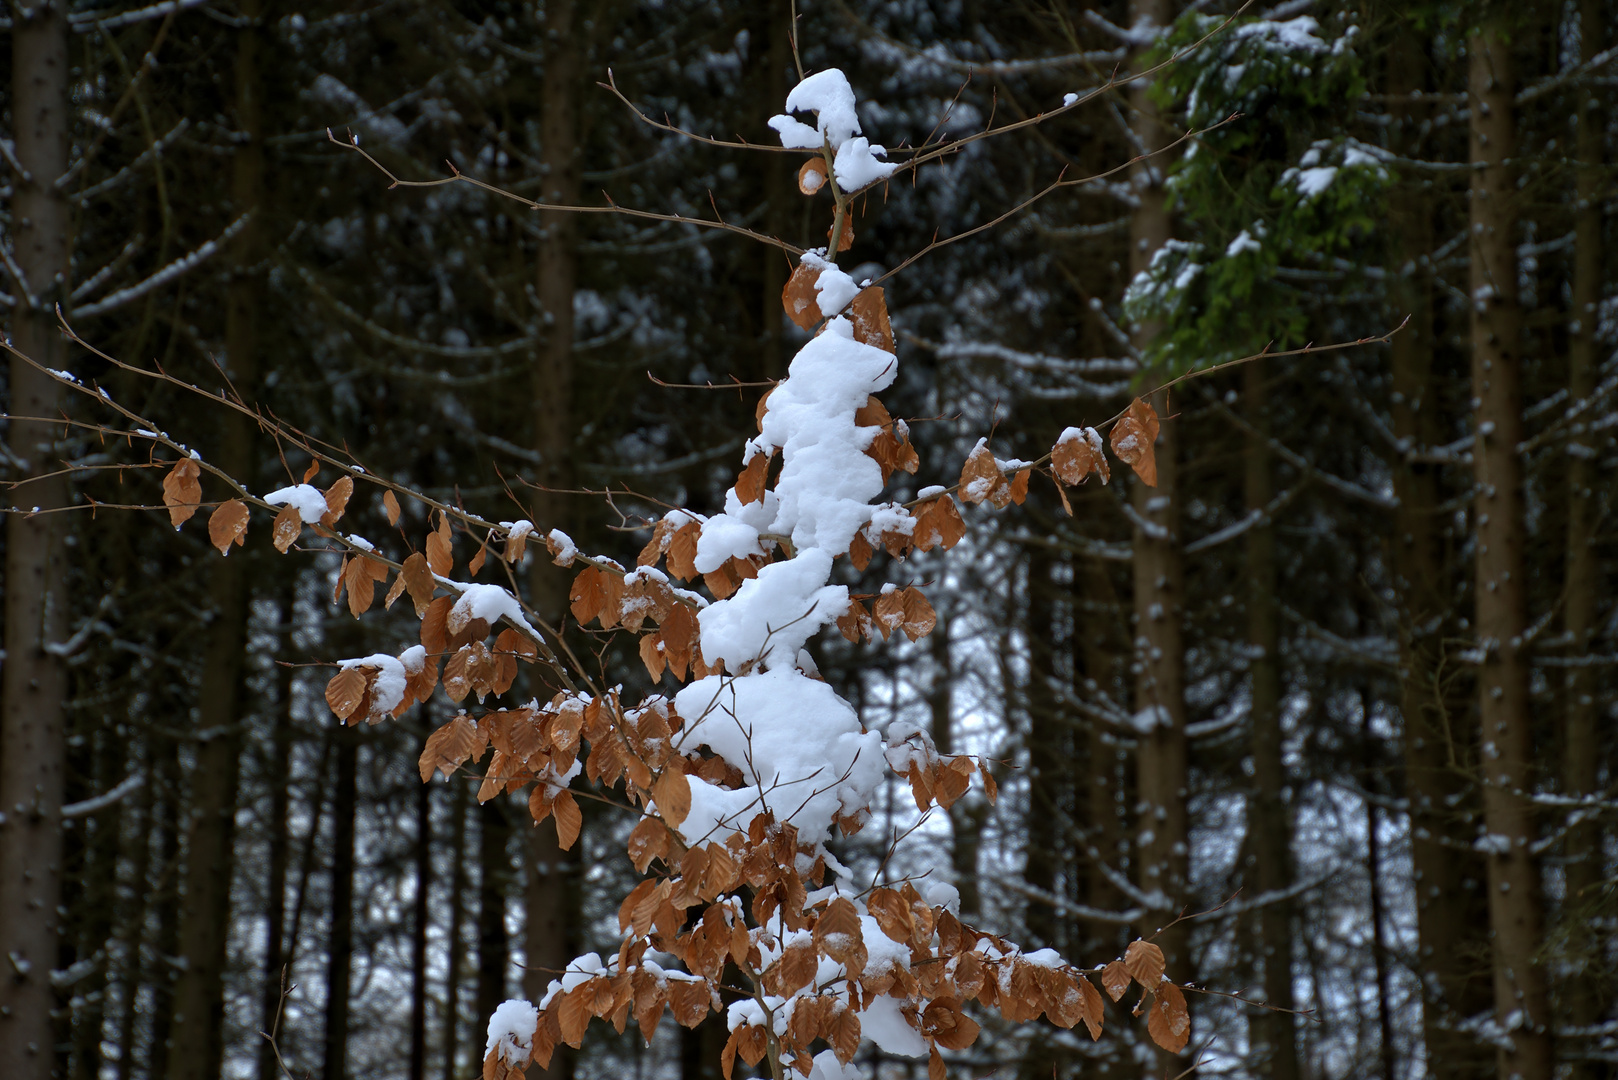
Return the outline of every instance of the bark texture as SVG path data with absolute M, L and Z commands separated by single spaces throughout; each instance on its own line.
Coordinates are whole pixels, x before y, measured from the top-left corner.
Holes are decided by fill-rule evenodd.
M 201 742 L 197 752 L 180 928 L 182 965 L 175 991 L 175 1047 L 168 1074 L 171 1080 L 206 1080 L 220 1074 L 224 1049 L 224 978 L 231 913 L 230 888 L 235 862 L 235 825 L 243 735 L 240 708 L 249 596 L 249 555 L 245 551 L 210 562 L 209 635 L 198 701 Z M 232 199 L 234 212 L 254 215 L 235 241 L 232 276 L 226 299 L 226 370 L 237 389 L 251 400 L 257 399 L 262 285 L 254 270 L 260 256 L 264 194 L 260 3 L 252 0 L 241 8 L 245 24 L 236 36 L 234 116 L 240 139 L 233 164 Z M 223 412 L 217 461 L 229 474 L 253 484 L 252 423 L 239 413 Z
M 1538 866 L 1531 849 L 1536 830 L 1527 793 L 1531 790 L 1532 732 L 1524 635 L 1527 629 L 1522 468 L 1517 448 L 1523 437 L 1517 259 L 1517 192 L 1511 160 L 1515 144 L 1514 97 L 1517 89 L 1510 34 L 1502 16 L 1495 13 L 1469 41 L 1469 95 L 1472 172 L 1471 215 L 1472 380 L 1477 442 L 1475 512 L 1478 542 L 1475 567 L 1476 629 L 1482 661 L 1479 677 L 1480 756 L 1487 848 L 1489 915 L 1494 961 L 1494 1012 L 1500 1029 L 1496 1066 L 1499 1077 L 1550 1080 L 1554 1066 L 1544 968 L 1537 955 L 1543 923 Z
M 1254 861 L 1256 895 L 1277 897 L 1291 885 L 1290 820 L 1283 793 L 1286 783 L 1280 710 L 1281 694 L 1278 617 L 1276 608 L 1277 552 L 1273 527 L 1267 519 L 1248 531 L 1246 556 L 1248 643 L 1251 650 L 1251 749 L 1254 766 L 1254 786 L 1250 804 L 1248 841 Z M 1246 439 L 1245 490 L 1248 513 L 1261 515 L 1273 497 L 1265 363 L 1255 361 L 1244 368 L 1245 398 L 1253 426 Z M 1262 956 L 1264 1000 L 1280 1010 L 1292 1010 L 1292 901 L 1276 898 L 1260 908 L 1258 944 Z M 1249 1021 L 1254 1040 L 1259 1046 L 1264 1072 L 1274 1080 L 1297 1080 L 1299 1073 L 1294 1015 L 1288 1012 L 1263 1011 Z
M 0 1075 L 12 1080 L 45 1080 L 54 1066 L 51 971 L 58 961 L 64 738 L 65 675 L 62 660 L 48 649 L 65 638 L 67 607 L 61 515 L 6 516 L 5 659 L 0 700 L 0 924 Z M 70 122 L 68 95 L 68 29 L 64 2 L 57 0 L 12 9 L 12 109 L 15 155 L 25 175 L 15 176 L 12 215 L 15 260 L 28 289 L 12 310 L 10 334 L 14 347 L 48 368 L 67 368 L 65 343 L 55 325 L 54 305 L 66 299 L 69 268 L 70 207 L 53 182 L 66 171 Z M 18 416 L 53 416 L 60 410 L 58 384 L 38 369 L 11 359 L 9 411 Z M 10 421 L 9 449 L 31 476 L 57 469 L 56 431 L 48 424 Z M 67 505 L 69 494 L 65 476 L 23 483 L 10 494 L 13 507 L 48 509 Z

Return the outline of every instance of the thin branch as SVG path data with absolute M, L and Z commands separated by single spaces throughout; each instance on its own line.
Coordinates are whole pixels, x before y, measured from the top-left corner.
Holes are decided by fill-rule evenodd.
M 666 214 L 620 206 L 603 193 L 608 202 L 606 206 L 568 205 L 538 202 L 463 173 L 451 162 L 446 162 L 452 172 L 452 176 L 430 181 L 408 181 L 400 179 L 354 141 L 339 140 L 328 128 L 328 141 L 357 153 L 390 180 L 390 187 L 428 188 L 457 183 L 465 183 L 539 211 L 597 214 L 614 214 L 634 218 L 675 223 L 721 230 L 745 236 L 801 257 L 805 250 L 780 239 L 739 225 L 674 214 Z

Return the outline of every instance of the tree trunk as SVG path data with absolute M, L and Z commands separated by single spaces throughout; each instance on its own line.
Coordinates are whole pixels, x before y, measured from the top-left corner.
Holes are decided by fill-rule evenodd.
M 1480 857 L 1468 850 L 1475 831 L 1476 792 L 1464 771 L 1471 740 L 1461 720 L 1468 706 L 1446 655 L 1447 643 L 1462 634 L 1451 599 L 1459 584 L 1444 551 L 1439 466 L 1399 456 L 1393 465 L 1393 485 L 1399 502 L 1390 557 L 1400 604 L 1400 708 L 1403 724 L 1403 782 L 1409 808 L 1418 941 L 1417 973 L 1423 996 L 1422 1026 L 1427 1066 L 1435 1080 L 1474 1080 L 1488 1074 L 1490 1063 L 1485 1047 L 1459 1023 L 1489 1008 L 1489 992 L 1478 959 L 1485 951 L 1486 902 L 1480 887 L 1485 873 Z M 1445 442 L 1434 357 L 1439 337 L 1435 326 L 1431 271 L 1422 261 L 1433 248 L 1433 207 L 1418 178 L 1405 178 L 1390 195 L 1395 264 L 1402 268 L 1395 295 L 1410 324 L 1390 342 L 1392 425 L 1400 445 L 1422 450 Z M 1401 27 L 1388 53 L 1388 93 L 1400 97 L 1425 91 L 1426 38 L 1413 27 Z M 1421 118 L 1406 112 L 1396 117 L 1395 149 L 1418 156 Z
M 269 792 L 268 855 L 265 876 L 265 951 L 261 971 L 260 1032 L 277 1034 L 287 950 L 285 898 L 290 854 L 289 819 L 290 797 L 290 761 L 292 737 L 292 668 L 282 668 L 265 768 L 265 782 Z M 275 1080 L 280 1071 L 270 1041 L 260 1039 L 257 1080 Z M 292 587 L 284 590 L 281 614 L 285 626 L 292 622 L 295 598 Z
M 1054 561 L 1048 548 L 1029 547 L 1027 559 L 1023 634 L 1029 650 L 1026 697 L 1029 806 L 1025 834 L 1024 882 L 1050 900 L 1029 899 L 1026 908 L 1025 922 L 1031 947 L 1065 948 L 1064 930 L 1069 922 L 1054 902 L 1065 893 L 1063 864 L 1072 839 L 1066 810 L 1069 800 L 1070 726 L 1064 723 L 1054 696 L 1056 648 Z M 1024 1073 L 1032 1075 L 1050 1071 L 1051 1061 L 1024 1061 Z
M 1590 89 L 1574 95 L 1579 104 L 1576 140 L 1576 218 L 1568 379 L 1571 408 L 1585 401 L 1595 389 L 1599 359 L 1596 337 L 1602 293 L 1603 175 L 1605 113 L 1600 90 Z M 1565 626 L 1571 659 L 1589 659 L 1598 622 L 1597 603 L 1607 588 L 1592 546 L 1601 514 L 1592 424 L 1598 417 L 1588 413 L 1575 429 L 1567 460 L 1568 505 Z M 1594 1025 L 1601 1016 L 1601 941 L 1591 928 L 1601 906 L 1602 857 L 1600 823 L 1588 819 L 1569 828 L 1566 843 L 1566 896 L 1563 908 L 1570 973 L 1563 986 L 1567 1024 L 1578 1029 Z M 1564 720 L 1562 779 L 1566 795 L 1575 798 L 1597 796 L 1600 744 L 1595 667 L 1570 665 L 1563 678 Z M 1607 35 L 1603 0 L 1582 0 L 1579 20 L 1582 58 L 1587 61 L 1603 49 Z M 1593 1080 L 1602 1074 L 1595 1063 L 1573 1054 L 1571 1080 Z
M 10 1080 L 44 1080 L 54 1069 L 51 972 L 58 954 L 64 738 L 65 675 L 62 661 L 46 648 L 62 640 L 68 607 L 60 514 L 27 517 L 13 513 L 6 522 L 5 659 L 0 696 L 0 954 L 0 1075 Z M 13 346 L 47 368 L 66 368 L 67 347 L 55 324 L 54 305 L 68 296 L 70 222 L 68 204 L 53 182 L 66 171 L 70 123 L 68 92 L 68 28 L 63 0 L 50 0 L 12 11 L 12 108 L 15 154 L 25 175 L 13 177 L 12 221 L 15 261 L 28 287 L 18 291 L 10 327 Z M 46 418 L 60 412 L 58 385 L 39 369 L 11 360 L 9 413 Z M 46 474 L 57 469 L 56 430 L 51 425 L 11 420 L 10 451 L 30 475 Z M 65 476 L 30 481 L 12 490 L 13 507 L 51 509 L 69 504 Z
M 1149 399 L 1162 421 L 1155 449 L 1158 483 L 1154 489 L 1132 478 L 1131 497 L 1138 521 L 1134 533 L 1134 587 L 1137 754 L 1139 884 L 1154 904 L 1139 926 L 1143 935 L 1157 934 L 1188 901 L 1187 749 L 1182 630 L 1183 572 L 1178 533 L 1177 439 L 1166 393 L 1158 392 Z M 1155 159 L 1135 165 L 1132 174 L 1139 203 L 1131 219 L 1131 273 L 1143 273 L 1155 252 L 1170 238 L 1170 224 L 1163 183 L 1164 160 Z M 1133 132 L 1143 150 L 1156 150 L 1168 140 L 1146 83 L 1133 84 L 1130 93 Z M 1181 981 L 1190 975 L 1184 924 L 1155 938 L 1166 955 L 1170 977 Z M 1130 24 L 1135 27 L 1164 27 L 1174 17 L 1170 0 L 1130 0 Z M 1144 324 L 1133 332 L 1137 349 L 1148 355 L 1159 327 Z
M 981 912 L 981 890 L 978 867 L 982 828 L 987 808 L 981 800 L 969 793 L 949 806 L 947 813 L 951 827 L 950 856 L 953 883 L 959 892 L 961 917 L 970 922 Z M 956 754 L 953 719 L 953 673 L 949 637 L 949 619 L 944 612 L 928 639 L 932 663 L 932 680 L 928 697 L 931 719 L 931 734 L 937 751 L 942 755 Z
M 1551 1080 L 1553 1061 L 1545 973 L 1538 956 L 1543 926 L 1537 861 L 1530 850 L 1536 831 L 1527 792 L 1531 790 L 1532 739 L 1525 635 L 1527 624 L 1521 463 L 1517 450 L 1523 431 L 1519 376 L 1519 321 L 1516 249 L 1517 211 L 1513 166 L 1515 73 L 1504 17 L 1495 15 L 1469 41 L 1469 91 L 1472 174 L 1471 209 L 1472 383 L 1476 425 L 1476 634 L 1483 659 L 1479 678 L 1480 764 L 1483 784 L 1496 1023 L 1503 1028 L 1497 1051 L 1498 1076 Z
M 327 986 L 322 1079 L 327 1080 L 347 1080 L 346 1053 L 350 1022 L 351 965 L 353 944 L 353 897 L 356 859 L 355 834 L 357 803 L 357 760 L 358 742 L 353 731 L 343 728 L 331 733 L 336 742 L 336 774 L 333 795 L 333 851 L 331 877 L 331 922 L 327 971 Z
M 206 1080 L 219 1075 L 223 1059 L 224 977 L 230 921 L 230 887 L 234 864 L 235 817 L 242 742 L 240 706 L 249 594 L 247 554 L 212 561 L 210 573 L 210 624 L 199 696 L 200 745 L 193 774 L 193 808 L 182 905 L 181 958 L 175 1005 L 176 1050 L 169 1063 L 170 1080 Z M 226 296 L 226 367 L 233 384 L 252 401 L 256 396 L 259 339 L 257 314 L 264 290 L 251 271 L 259 258 L 264 189 L 259 55 L 261 50 L 260 3 L 250 0 L 241 7 L 246 24 L 237 35 L 235 99 L 236 123 L 242 138 L 233 161 L 232 198 L 234 212 L 254 214 L 235 242 L 233 275 Z M 218 464 L 229 474 L 250 485 L 254 481 L 251 443 L 255 426 L 243 415 L 222 410 Z
M 571 486 L 570 460 L 576 427 L 573 409 L 574 326 L 573 305 L 577 274 L 576 219 L 568 213 L 541 213 L 543 232 L 538 255 L 537 292 L 546 334 L 534 370 L 534 447 L 540 459 L 531 513 L 540 531 L 570 527 L 564 497 L 553 493 Z M 578 893 L 580 837 L 572 853 L 561 852 L 553 818 L 526 829 L 528 874 L 525 895 L 525 951 L 524 994 L 535 1003 L 576 954 L 579 934 Z M 581 32 L 576 28 L 577 0 L 549 0 L 545 10 L 545 51 L 541 132 L 542 202 L 573 205 L 579 201 L 578 112 Z M 544 559 L 536 558 L 530 581 L 532 607 L 552 626 L 560 627 L 567 608 L 567 578 Z M 559 1047 L 543 1077 L 547 1080 L 570 1080 L 576 1057 L 569 1048 Z
M 465 969 L 463 959 L 465 951 L 463 939 L 467 882 L 465 851 L 466 824 L 470 795 L 465 782 L 459 778 L 452 778 L 453 787 L 450 848 L 456 855 L 452 862 L 447 940 L 447 970 L 443 1069 L 442 1080 L 458 1080 L 457 1059 L 459 1048 L 461 981 Z
M 411 975 L 410 1053 L 407 1074 L 410 1080 L 425 1080 L 428 952 L 428 931 L 430 919 L 430 896 L 432 861 L 431 810 L 433 789 L 431 783 L 422 783 L 416 794 L 416 807 L 415 898 L 412 924 Z
M 476 992 L 476 1015 L 485 1021 L 507 997 L 507 975 L 510 965 L 510 945 L 506 921 L 508 896 L 511 883 L 510 840 L 512 829 L 507 814 L 508 799 L 502 794 L 479 807 L 479 858 L 480 870 L 478 932 L 478 974 Z
M 1275 600 L 1278 577 L 1276 543 L 1272 524 L 1267 520 L 1248 530 L 1246 558 L 1248 639 L 1251 652 L 1251 749 L 1254 766 L 1254 788 L 1249 810 L 1249 849 L 1255 861 L 1256 891 L 1261 896 L 1282 892 L 1291 885 L 1290 820 L 1282 792 L 1286 784 L 1280 711 L 1279 627 Z M 1259 360 L 1244 367 L 1244 387 L 1251 428 L 1247 438 L 1245 483 L 1248 513 L 1262 513 L 1274 495 L 1268 437 L 1270 427 L 1265 363 Z M 1258 918 L 1265 1001 L 1279 1010 L 1292 1010 L 1292 901 L 1277 899 L 1262 905 Z M 1254 1041 L 1262 1047 L 1255 1063 L 1271 1080 L 1297 1080 L 1299 1073 L 1294 1015 L 1283 1011 L 1258 1011 L 1249 1020 Z

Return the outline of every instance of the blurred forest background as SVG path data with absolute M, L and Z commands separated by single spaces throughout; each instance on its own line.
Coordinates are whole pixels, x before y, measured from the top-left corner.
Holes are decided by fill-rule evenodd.
M 1096 424 L 1169 375 L 1255 352 L 1399 333 L 1387 344 L 1252 363 L 1179 384 L 1165 400 L 1158 489 L 1121 474 L 1075 491 L 1070 517 L 1049 482 L 1004 514 L 973 514 L 962 550 L 873 563 L 863 583 L 930 581 L 941 627 L 917 646 L 821 642 L 817 662 L 873 725 L 924 717 L 941 752 L 980 752 L 1003 763 L 997 806 L 975 792 L 907 835 L 894 858 L 955 883 L 968 921 L 1092 965 L 1185 910 L 1169 973 L 1306 1015 L 1192 996 L 1201 1074 L 1238 1077 L 1466 1080 L 1495 1074 L 1497 1042 L 1519 1039 L 1535 1079 L 1595 1080 L 1618 1072 L 1618 605 L 1614 605 L 1618 237 L 1613 235 L 1617 7 L 1609 0 L 1291 2 L 1249 6 L 1223 34 L 1156 76 L 1009 136 L 974 143 L 859 206 L 850 265 L 856 281 L 999 214 L 1057 179 L 1089 176 L 1239 113 L 1152 164 L 1068 188 L 903 270 L 888 291 L 903 369 L 886 404 L 912 420 L 923 484 L 948 483 L 983 430 L 1001 456 L 1039 457 L 1066 425 Z M 241 395 L 392 478 L 495 519 L 526 517 L 628 562 L 648 535 L 622 526 L 666 503 L 713 511 L 732 480 L 760 392 L 659 386 L 777 379 L 803 335 L 782 316 L 783 253 L 718 230 L 604 214 L 538 214 L 465 184 L 407 191 L 326 137 L 347 132 L 403 180 L 439 179 L 454 167 L 534 199 L 724 218 L 805 246 L 822 242 L 826 207 L 795 190 L 796 157 L 710 147 L 642 124 L 598 79 L 688 131 L 761 142 L 795 79 L 787 0 L 493 0 L 16 2 L 7 6 L 0 207 L 8 336 L 40 361 L 93 380 L 262 493 L 302 474 L 242 417 L 118 371 L 61 339 L 51 305 L 108 354 Z M 321 700 L 330 660 L 408 645 L 413 619 L 356 621 L 330 601 L 336 555 L 250 545 L 224 561 L 160 512 L 87 509 L 162 499 L 142 448 L 76 429 L 11 421 L 4 468 L 18 506 L 77 510 L 8 520 L 0 812 L 0 1071 L 8 1080 L 280 1076 L 267 1029 L 296 1077 L 445 1080 L 476 1075 L 486 1016 L 507 996 L 541 994 L 556 957 L 616 943 L 616 907 L 632 875 L 620 836 L 635 820 L 592 805 L 574 853 L 503 798 L 478 805 L 471 779 L 422 785 L 415 762 L 425 735 L 453 712 L 443 698 L 378 728 L 342 729 Z M 865 134 L 893 148 L 1035 114 L 1203 35 L 1236 5 L 1158 0 L 802 0 L 802 65 L 845 69 L 860 96 Z M 988 1030 L 971 1054 L 973 1076 L 1156 1075 L 1144 1034 L 1121 1023 L 1095 1042 L 1039 1027 Z M 551 1067 L 554 1077 L 713 1080 L 725 1032 L 717 1016 L 697 1030 L 592 1040 Z M 13 361 L 6 413 L 105 421 Z M 916 815 L 901 789 L 841 858 L 872 871 Z M 565 608 L 568 575 L 540 559 L 528 583 L 541 610 Z M 631 688 L 651 689 L 632 654 L 573 628 Z M 872 1074 L 913 1077 L 920 1063 L 860 1055 Z M 348 509 L 372 537 L 389 533 L 380 503 Z

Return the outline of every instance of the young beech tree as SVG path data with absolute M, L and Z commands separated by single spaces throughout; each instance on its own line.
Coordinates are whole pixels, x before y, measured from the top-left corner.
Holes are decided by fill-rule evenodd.
M 477 703 L 431 734 L 419 761 L 423 781 L 460 772 L 481 776 L 480 800 L 527 788 L 534 822 L 553 816 L 562 847 L 572 847 L 582 824 L 578 797 L 604 799 L 639 817 L 626 847 L 643 880 L 621 901 L 617 954 L 577 956 L 538 1002 L 508 1001 L 490 1017 L 484 1076 L 496 1080 L 547 1066 L 558 1045 L 579 1046 L 591 1017 L 653 1033 L 666 1009 L 688 1028 L 722 1010 L 730 1033 L 722 1058 L 727 1077 L 736 1062 L 842 1079 L 863 1037 L 887 1053 L 928 1059 L 930 1080 L 943 1080 L 944 1052 L 969 1048 L 980 1031 L 973 1009 L 996 1009 L 1012 1024 L 1040 1017 L 1100 1037 L 1106 1007 L 1139 986 L 1133 1008 L 1158 1046 L 1178 1053 L 1191 1035 L 1184 990 L 1167 977 L 1161 947 L 1139 939 L 1119 958 L 1085 971 L 1049 949 L 1031 953 L 961 921 L 955 889 L 939 883 L 882 885 L 854 878 L 826 844 L 867 824 L 875 796 L 894 775 L 909 781 L 919 812 L 955 803 L 977 775 L 994 798 L 991 770 L 971 756 L 940 754 L 925 731 L 910 723 L 872 731 L 817 673 L 804 644 L 832 626 L 853 641 L 903 632 L 913 642 L 934 628 L 934 609 L 915 586 L 860 597 L 832 581 L 839 559 L 861 570 L 882 550 L 892 558 L 953 546 L 966 531 L 957 501 L 1001 507 L 1024 500 L 1036 470 L 1063 488 L 1110 472 L 1100 429 L 1070 427 L 1039 461 L 999 460 L 981 440 L 951 486 L 925 486 L 911 502 L 881 501 L 891 474 L 920 468 L 906 428 L 875 396 L 893 383 L 898 363 L 881 284 L 854 281 L 835 261 L 851 241 L 856 197 L 962 144 L 922 144 L 900 163 L 862 136 L 850 83 L 834 68 L 801 80 L 771 123 L 787 152 L 804 151 L 799 190 L 833 196 L 828 249 L 792 252 L 800 259 L 781 296 L 788 316 L 813 336 L 757 406 L 757 424 L 722 512 L 708 517 L 677 509 L 660 517 L 634 568 L 580 551 L 564 533 L 525 521 L 490 521 L 365 472 L 354 462 L 243 403 L 97 354 L 117 367 L 206 395 L 313 459 L 301 481 L 261 496 L 102 391 L 58 370 L 51 377 L 122 417 L 101 430 L 151 442 L 172 524 L 179 529 L 206 504 L 209 537 L 223 556 L 245 541 L 255 506 L 274 514 L 270 538 L 282 553 L 310 534 L 344 554 L 335 593 L 357 618 L 375 604 L 377 584 L 387 584 L 384 610 L 407 596 L 420 622 L 420 645 L 340 662 L 325 699 L 345 725 L 397 717 L 441 687 L 453 703 Z M 650 676 L 682 685 L 633 703 L 590 669 L 516 588 L 526 551 L 541 541 L 557 566 L 577 569 L 568 598 L 576 621 L 634 635 Z M 365 484 L 378 486 L 390 523 L 401 521 L 401 498 L 424 504 L 437 526 L 397 560 L 340 524 L 351 498 Z M 1159 417 L 1143 398 L 1106 423 L 1113 454 L 1153 484 Z M 525 667 L 553 696 L 503 703 Z M 312 483 L 324 462 L 343 474 L 323 490 Z M 994 130 L 1025 126 L 1115 87 L 1112 83 L 1051 113 Z M 458 572 L 456 539 L 471 556 Z

